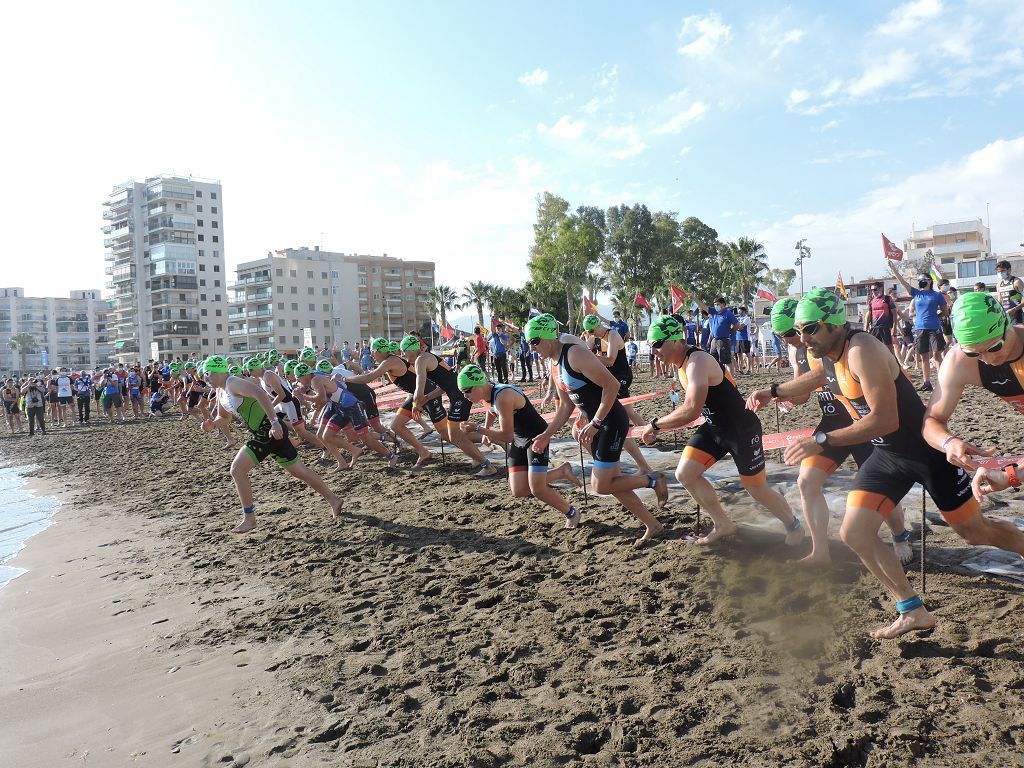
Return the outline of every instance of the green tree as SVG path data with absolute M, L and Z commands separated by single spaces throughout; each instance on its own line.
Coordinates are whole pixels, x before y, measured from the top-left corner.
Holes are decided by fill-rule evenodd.
M 599 293 L 605 293 L 612 290 L 612 286 L 607 276 L 601 272 L 591 269 L 586 275 L 583 282 L 583 286 L 586 294 L 590 301 L 595 302 Z
M 780 268 L 771 268 L 766 272 L 762 278 L 762 282 L 777 296 L 781 297 L 789 294 L 791 285 L 796 276 L 796 270 L 791 268 L 784 269 Z
M 428 299 L 429 304 L 432 311 L 431 314 L 435 314 L 439 319 L 440 328 L 444 328 L 447 323 L 447 312 L 462 309 L 463 305 L 459 300 L 459 295 L 457 291 L 449 286 L 441 284 L 431 289 Z
M 722 272 L 719 260 L 719 243 L 717 231 L 695 217 L 689 217 L 677 223 L 677 231 L 671 246 L 666 246 L 666 260 L 663 266 L 663 286 L 674 284 L 678 285 L 689 293 L 695 292 L 710 302 L 721 290 Z M 663 225 L 667 237 L 669 224 Z
M 757 284 L 767 269 L 766 256 L 762 245 L 752 238 L 740 237 L 734 242 L 726 243 L 722 250 L 723 275 L 725 279 L 723 287 L 730 296 L 738 298 L 742 304 L 749 306 Z
M 467 284 L 466 288 L 461 296 L 465 301 L 464 306 L 472 305 L 476 308 L 478 315 L 479 326 L 486 329 L 488 327 L 484 322 L 484 313 L 483 309 L 484 305 L 489 303 L 490 293 L 493 288 L 493 285 L 480 281 L 475 281 Z
M 28 333 L 19 333 L 12 336 L 7 345 L 12 352 L 17 352 L 19 357 L 19 373 L 25 372 L 25 355 L 34 351 L 35 345 L 34 337 Z

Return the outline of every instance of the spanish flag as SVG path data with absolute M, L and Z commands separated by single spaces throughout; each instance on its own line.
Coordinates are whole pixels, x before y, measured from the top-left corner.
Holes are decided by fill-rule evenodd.
M 849 299 L 848 293 L 843 282 L 842 277 L 840 272 L 837 277 L 836 290 L 836 294 L 840 296 L 845 300 Z

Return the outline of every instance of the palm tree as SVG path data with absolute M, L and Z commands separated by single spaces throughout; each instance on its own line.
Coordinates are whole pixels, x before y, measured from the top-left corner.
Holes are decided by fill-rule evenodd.
M 490 303 L 490 294 L 494 287 L 490 284 L 481 281 L 469 282 L 461 296 L 465 301 L 464 307 L 470 304 L 475 306 L 478 314 L 479 326 L 486 330 L 487 326 L 484 322 L 484 317 L 483 306 Z
M 447 314 L 449 311 L 462 309 L 464 305 L 459 302 L 459 295 L 457 291 L 449 286 L 441 284 L 432 288 L 429 294 L 429 303 L 432 313 L 437 312 L 442 330 L 447 324 Z
M 25 353 L 33 351 L 35 344 L 34 337 L 28 333 L 18 333 L 11 337 L 8 344 L 9 349 L 13 352 L 18 351 L 20 363 L 19 366 L 19 372 L 23 373 L 25 369 Z
M 636 292 L 629 289 L 621 284 L 611 295 L 613 309 L 617 309 L 621 311 L 623 315 L 632 320 L 631 331 L 634 337 L 639 337 L 638 333 L 641 308 L 635 304 L 635 300 Z
M 762 245 L 752 238 L 741 237 L 735 242 L 730 242 L 724 246 L 723 270 L 729 291 L 738 295 L 742 303 L 748 306 L 759 279 L 768 269 L 764 250 Z
M 604 273 L 589 269 L 583 282 L 583 286 L 589 300 L 596 304 L 596 298 L 598 294 L 610 291 L 612 286 L 608 278 Z

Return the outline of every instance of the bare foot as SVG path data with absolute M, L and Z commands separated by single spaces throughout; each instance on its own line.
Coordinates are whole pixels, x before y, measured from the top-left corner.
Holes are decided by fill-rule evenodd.
M 341 509 L 343 501 L 341 497 L 336 497 L 334 502 L 331 505 L 331 510 L 332 518 L 336 520 L 341 517 Z
M 572 466 L 569 462 L 565 462 L 555 470 L 556 480 L 563 480 L 568 482 L 578 488 L 582 486 L 580 479 L 576 477 L 573 471 Z
M 659 509 L 663 509 L 668 499 L 667 479 L 664 473 L 657 473 L 655 480 L 654 489 Z
M 364 453 L 364 449 L 356 446 L 354 446 L 351 452 L 351 456 L 349 464 L 350 469 L 355 464 L 357 459 Z
M 397 452 L 393 452 L 389 460 L 388 459 L 388 464 L 389 468 L 393 468 L 398 464 L 399 457 Z
M 233 533 L 237 533 L 239 534 L 248 532 L 255 528 L 256 522 L 255 514 L 248 515 L 243 515 L 243 519 L 241 523 L 233 529 Z
M 347 462 L 343 462 L 339 460 L 336 465 L 334 469 L 335 472 L 345 471 L 351 468 L 351 464 Z
M 909 541 L 893 541 L 893 548 L 896 555 L 902 564 L 905 565 L 909 564 L 914 558 L 914 554 L 913 549 Z
M 428 455 L 419 457 L 413 466 L 413 469 L 421 469 L 427 465 L 435 460 L 433 456 Z
M 908 633 L 918 631 L 927 631 L 933 629 L 937 623 L 934 618 L 923 606 L 905 614 L 901 614 L 891 625 L 871 632 L 870 637 L 877 639 L 893 639 Z
M 827 570 L 831 568 L 832 564 L 830 554 L 817 554 L 813 552 L 803 558 L 793 561 L 794 565 L 809 570 Z
M 787 530 L 785 541 L 786 546 L 797 546 L 802 543 L 805 535 L 804 532 L 803 527 L 800 523 L 799 519 L 794 516 L 794 520 L 796 523 L 796 527 L 791 530 Z
M 719 528 L 717 525 L 705 536 L 695 539 L 692 543 L 702 546 L 708 546 L 714 544 L 720 540 L 731 538 L 737 534 L 737 528 L 731 522 L 728 527 Z
M 564 529 L 570 529 L 568 530 L 576 529 L 581 519 L 582 514 L 582 510 L 576 510 L 573 516 L 566 515 Z
M 635 540 L 634 545 L 642 545 L 647 542 L 659 539 L 663 537 L 665 530 L 664 526 L 660 526 L 657 528 L 652 528 L 648 526 L 645 530 L 644 535 L 639 538 L 640 539 Z

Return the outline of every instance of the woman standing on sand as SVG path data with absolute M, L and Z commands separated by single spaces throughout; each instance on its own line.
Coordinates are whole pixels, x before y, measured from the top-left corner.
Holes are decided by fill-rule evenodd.
M 24 433 L 24 428 L 21 422 L 19 403 L 20 395 L 13 379 L 8 379 L 2 391 L 2 397 L 5 413 L 5 417 L 12 436 L 15 432 L 16 425 L 19 433 Z

